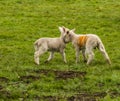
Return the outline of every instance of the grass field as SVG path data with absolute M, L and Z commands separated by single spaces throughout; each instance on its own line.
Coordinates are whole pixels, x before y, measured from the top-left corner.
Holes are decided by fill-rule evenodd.
M 120 48 L 119 43 L 120 45 L 120 0 L 0 0 L 0 101 L 120 101 Z M 100 36 L 111 59 L 112 65 L 110 66 L 107 64 L 97 49 L 95 52 L 95 58 L 91 65 L 87 66 L 82 60 L 82 56 L 80 54 L 80 63 L 75 65 L 75 52 L 70 42 L 66 48 L 67 64 L 64 64 L 60 56 L 57 52 L 53 60 L 46 64 L 43 62 L 49 57 L 49 53 L 44 54 L 40 59 L 41 64 L 38 66 L 34 64 L 33 56 L 34 52 L 33 44 L 35 40 L 41 37 L 59 37 L 60 33 L 57 26 L 63 26 L 67 27 L 71 29 L 76 27 L 76 33 L 84 33 L 82 34 L 90 33 L 94 33 Z

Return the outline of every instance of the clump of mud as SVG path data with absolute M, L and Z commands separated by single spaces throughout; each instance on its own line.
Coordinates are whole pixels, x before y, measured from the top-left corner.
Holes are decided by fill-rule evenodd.
M 78 77 L 79 78 L 83 78 L 86 74 L 86 72 L 82 72 L 76 71 L 78 72 L 74 71 L 64 71 L 52 70 L 48 70 L 43 69 L 39 70 L 35 70 L 31 72 L 35 74 L 34 75 L 32 74 L 27 75 L 23 76 L 20 76 L 19 80 L 20 78 L 20 81 L 23 81 L 27 83 L 31 82 L 35 80 L 39 80 L 41 77 L 41 75 L 50 76 L 48 75 L 52 73 L 53 75 L 54 73 L 54 76 L 57 80 L 62 79 L 67 80 L 65 79 L 72 78 L 70 79 Z
M 36 73 L 42 74 L 46 75 L 50 73 L 53 73 L 57 79 L 64 79 L 71 78 L 80 77 L 84 77 L 86 74 L 86 72 L 74 71 L 66 71 L 52 70 L 46 70 L 43 69 L 39 70 L 35 70 Z
M 87 93 L 82 93 L 78 94 L 68 97 L 64 96 L 66 97 L 49 96 L 45 96 L 39 97 L 37 96 L 33 99 L 42 100 L 44 99 L 46 101 L 60 101 L 58 100 L 63 101 L 61 100 L 70 101 L 98 101 L 98 99 L 103 98 L 107 95 L 106 94 L 105 92 L 97 92 L 93 94 Z
M 77 94 L 73 96 L 67 98 L 67 101 L 97 101 L 98 99 L 103 98 L 107 95 L 105 92 L 97 92 L 93 94 L 85 93 Z
M 8 82 L 10 80 L 8 78 L 4 77 L 0 77 L 0 82 Z

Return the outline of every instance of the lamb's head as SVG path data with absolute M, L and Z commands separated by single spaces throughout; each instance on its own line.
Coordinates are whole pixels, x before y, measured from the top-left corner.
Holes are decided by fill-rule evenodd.
M 75 29 L 70 30 L 70 29 L 63 27 L 59 27 L 59 29 L 61 33 L 62 38 L 65 43 L 71 42 L 72 40 L 73 34 L 75 30 Z

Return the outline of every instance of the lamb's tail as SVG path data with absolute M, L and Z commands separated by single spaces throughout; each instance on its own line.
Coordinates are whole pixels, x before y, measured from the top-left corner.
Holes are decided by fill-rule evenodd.
M 101 40 L 99 38 L 98 44 L 98 48 L 103 55 L 106 60 L 108 63 L 108 64 L 112 64 L 111 63 L 110 59 L 107 53 L 103 44 Z

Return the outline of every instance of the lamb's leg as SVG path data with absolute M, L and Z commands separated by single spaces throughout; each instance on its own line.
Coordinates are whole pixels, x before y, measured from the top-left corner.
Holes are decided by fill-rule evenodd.
M 65 50 L 61 50 L 60 52 L 62 56 L 64 63 L 67 63 L 66 59 L 66 55 L 64 51 Z
M 79 47 L 74 48 L 76 49 L 76 63 L 80 62 L 79 61 L 79 55 L 80 51 Z
M 54 52 L 50 52 L 49 58 L 45 61 L 45 63 L 50 61 L 53 57 L 54 56 Z
M 37 65 L 39 65 L 39 51 L 36 51 L 34 54 L 34 60 Z
M 47 49 L 42 47 L 41 48 L 40 47 L 38 51 L 35 51 L 34 56 L 34 60 L 37 65 L 39 65 L 39 57 L 47 51 Z
M 88 66 L 92 61 L 94 58 L 94 54 L 91 50 L 91 52 L 89 52 L 88 57 L 89 57 L 87 63 Z
M 92 48 L 87 48 L 85 52 L 85 54 L 89 54 L 88 55 L 87 65 L 89 65 L 92 61 L 94 58 L 94 54 L 92 50 Z
M 85 49 L 82 49 L 82 53 L 84 62 L 87 62 L 86 54 L 85 53 Z

